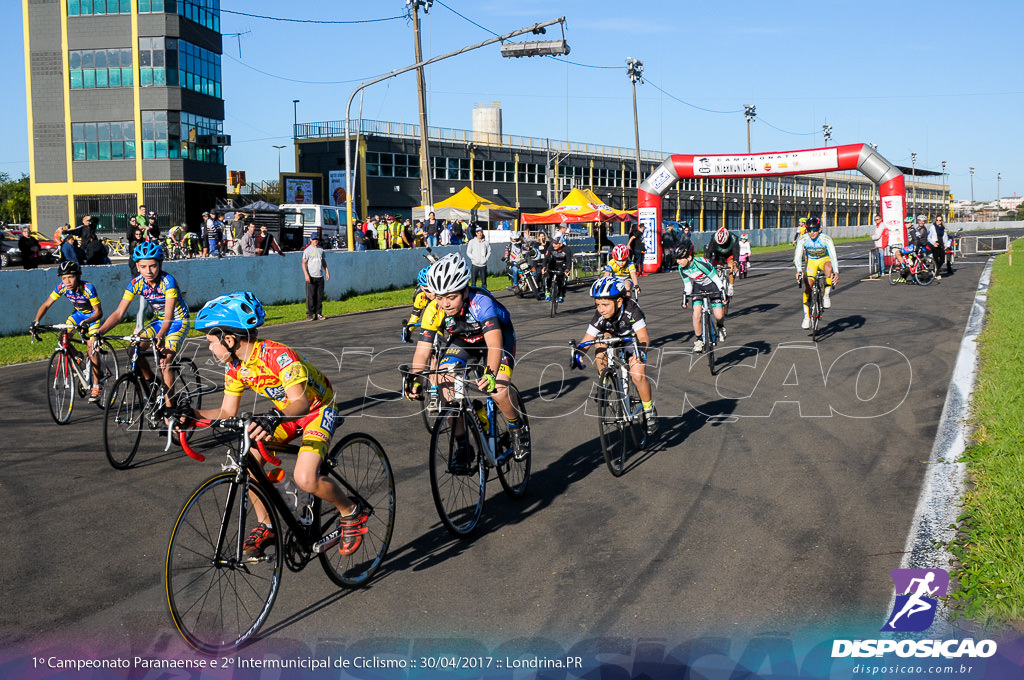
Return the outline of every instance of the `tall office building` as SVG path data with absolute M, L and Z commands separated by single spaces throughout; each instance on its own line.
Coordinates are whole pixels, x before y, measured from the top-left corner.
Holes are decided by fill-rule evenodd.
M 201 213 L 225 195 L 224 147 L 231 142 L 223 133 L 224 105 L 221 88 L 220 0 L 22 0 L 25 42 L 32 222 L 46 234 L 62 223 L 78 224 L 86 213 L 98 218 L 102 231 L 124 234 L 128 218 L 137 213 L 140 204 L 157 213 L 161 227 L 185 223 L 197 230 Z

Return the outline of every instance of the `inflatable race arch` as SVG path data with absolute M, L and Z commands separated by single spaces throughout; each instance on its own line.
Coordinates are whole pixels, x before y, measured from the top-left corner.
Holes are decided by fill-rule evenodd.
M 868 144 L 853 144 L 813 149 L 751 154 L 711 155 L 673 155 L 666 159 L 639 187 L 638 206 L 638 221 L 644 235 L 646 252 L 644 258 L 643 270 L 648 273 L 658 271 L 661 265 L 662 198 L 680 178 L 758 177 L 821 173 L 830 171 L 857 170 L 878 185 L 880 200 L 880 213 L 891 234 L 906 243 L 905 222 L 905 184 L 903 174 Z

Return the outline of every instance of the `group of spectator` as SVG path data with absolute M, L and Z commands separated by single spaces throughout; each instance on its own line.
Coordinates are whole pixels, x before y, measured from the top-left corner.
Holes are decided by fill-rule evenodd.
M 463 220 L 437 220 L 434 212 L 430 212 L 426 220 L 401 219 L 398 215 L 385 214 L 382 220 L 378 214 L 365 222 L 353 224 L 353 231 L 356 251 L 377 250 L 455 245 L 461 245 L 471 238 L 477 226 L 470 226 Z
M 944 265 L 947 275 L 953 274 L 952 263 L 946 258 L 946 250 L 952 245 L 953 237 L 946 229 L 943 216 L 939 214 L 930 225 L 925 215 L 919 214 L 914 218 L 909 216 L 904 220 L 908 241 L 907 246 L 912 247 L 919 252 L 930 253 L 936 265 L 937 279 L 942 280 L 941 271 Z M 884 263 L 889 244 L 889 228 L 883 223 L 881 215 L 874 215 L 875 230 L 872 236 L 879 263 Z M 884 266 L 878 270 L 884 272 Z

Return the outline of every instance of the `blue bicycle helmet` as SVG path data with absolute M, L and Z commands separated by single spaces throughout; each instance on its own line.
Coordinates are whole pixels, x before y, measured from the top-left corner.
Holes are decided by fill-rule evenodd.
M 418 286 L 426 288 L 427 284 L 427 276 L 430 269 L 430 265 L 424 267 L 420 270 L 418 274 L 417 281 Z
M 596 298 L 615 298 L 623 296 L 626 291 L 624 280 L 617 277 L 613 277 L 609 276 L 598 280 L 592 285 L 590 292 L 591 297 Z
M 164 261 L 164 251 L 161 245 L 152 241 L 143 241 L 136 245 L 132 252 L 132 258 L 135 262 L 145 259 L 152 259 L 160 261 Z
M 195 327 L 199 331 L 209 332 L 220 329 L 247 331 L 257 328 L 263 324 L 266 316 L 261 302 L 253 293 L 246 291 L 237 291 L 233 293 L 220 296 L 206 303 L 196 316 Z

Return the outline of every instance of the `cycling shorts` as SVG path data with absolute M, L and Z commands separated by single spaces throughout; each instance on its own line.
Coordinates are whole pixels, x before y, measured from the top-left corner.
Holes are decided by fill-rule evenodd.
M 486 346 L 481 343 L 468 344 L 455 339 L 445 351 L 439 362 L 439 369 L 458 368 L 465 367 L 471 360 L 481 364 L 486 360 L 487 350 Z M 513 369 L 515 348 L 513 343 L 511 350 L 503 350 L 502 357 L 496 377 L 504 377 L 504 381 L 510 383 Z
M 290 419 L 280 424 L 275 430 L 271 438 L 273 443 L 287 443 L 301 436 L 299 452 L 310 451 L 324 458 L 327 454 L 330 441 L 337 423 L 337 413 L 335 407 L 325 406 L 297 419 Z
M 92 316 L 93 312 L 78 311 L 76 310 L 65 320 L 65 324 L 74 325 L 78 326 L 85 320 Z M 94 335 L 101 325 L 101 320 L 97 319 L 89 324 L 85 335 L 90 336 Z
M 808 278 L 816 278 L 819 272 L 824 272 L 824 264 L 832 261 L 827 256 L 822 258 L 808 258 L 805 267 L 805 276 Z
M 723 261 L 726 264 L 730 264 L 734 261 L 734 257 L 731 253 L 723 258 L 721 255 L 713 255 L 710 259 L 711 264 L 716 266 Z
M 190 322 L 188 318 L 180 320 L 172 320 L 166 337 L 164 341 L 165 347 L 171 351 L 176 352 L 183 341 L 186 337 L 190 328 Z M 146 326 L 139 335 L 148 339 L 154 339 L 157 335 L 164 321 L 159 318 L 153 318 Z
M 718 309 L 723 308 L 724 304 L 721 298 L 722 292 L 720 288 L 711 281 L 704 283 L 694 283 L 693 290 L 691 295 L 708 294 L 716 295 L 717 297 L 711 300 L 711 309 Z M 704 300 L 701 298 L 695 297 L 692 304 L 696 307 L 702 307 Z

